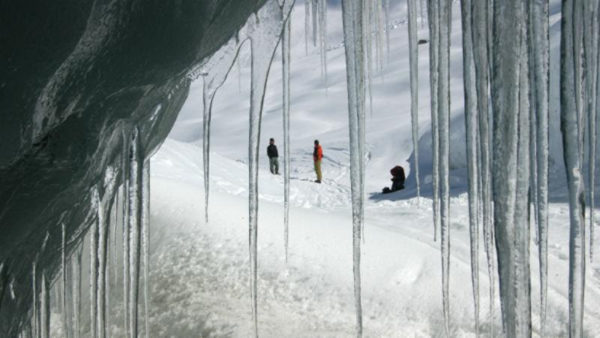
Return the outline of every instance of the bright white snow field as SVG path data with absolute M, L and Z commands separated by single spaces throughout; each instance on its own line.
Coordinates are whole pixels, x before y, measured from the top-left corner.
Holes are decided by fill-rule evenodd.
M 328 86 L 321 79 L 319 49 L 310 44 L 306 56 L 304 32 L 304 2 L 297 2 L 292 15 L 290 249 L 289 262 L 285 263 L 283 236 L 283 177 L 269 174 L 266 150 L 270 136 L 276 139 L 280 155 L 280 170 L 283 174 L 281 58 L 278 52 L 271 69 L 262 121 L 260 170 L 258 318 L 261 337 L 342 337 L 355 335 L 355 324 L 352 271 L 352 227 L 350 198 L 347 94 L 340 4 L 330 3 L 328 19 Z M 151 286 L 150 337 L 249 336 L 253 334 L 249 280 L 248 243 L 248 173 L 249 47 L 242 48 L 240 67 L 234 66 L 227 81 L 215 97 L 212 124 L 209 223 L 204 222 L 202 168 L 202 78 L 195 82 L 170 136 L 152 160 L 151 201 Z M 375 337 L 427 337 L 444 335 L 441 287 L 441 263 L 439 241 L 434 243 L 430 192 L 431 174 L 428 44 L 419 45 L 421 179 L 423 199 L 417 200 L 409 160 L 412 152 L 406 2 L 392 1 L 390 54 L 382 69 L 373 78 L 373 112 L 367 111 L 367 152 L 365 230 L 362 259 L 364 336 Z M 461 38 L 459 3 L 454 3 L 451 60 L 451 188 L 451 336 L 475 336 L 469 250 L 468 216 L 464 162 L 465 156 Z M 556 105 L 551 105 L 551 143 L 552 159 L 549 249 L 548 336 L 567 336 L 568 315 L 568 205 L 564 196 L 564 176 Z M 584 328 L 588 337 L 600 336 L 600 264 L 597 260 L 588 264 Z M 480 258 L 481 334 L 487 336 L 493 324 L 496 335 L 501 332 L 497 280 L 494 319 L 490 319 L 488 274 L 481 236 Z M 539 333 L 539 292 L 537 247 L 532 226 L 531 263 L 534 335 Z M 380 196 L 382 187 L 391 185 L 389 169 L 398 164 L 404 166 L 409 176 L 406 191 Z M 313 184 L 312 140 L 319 139 L 324 149 L 323 184 Z M 551 9 L 554 91 L 556 87 L 559 17 L 555 0 Z M 121 323 L 118 300 L 113 302 L 113 334 L 123 334 L 115 327 Z M 427 39 L 426 23 L 421 20 L 419 38 Z

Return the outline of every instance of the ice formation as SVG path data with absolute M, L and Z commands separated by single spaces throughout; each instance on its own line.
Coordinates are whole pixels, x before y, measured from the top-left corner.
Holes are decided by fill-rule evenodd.
M 532 332 L 529 256 L 529 199 L 534 202 L 540 270 L 540 329 L 543 334 L 546 319 L 548 270 L 548 168 L 549 52 L 548 1 L 537 1 L 526 5 L 520 1 L 476 1 L 462 0 L 463 63 L 468 168 L 471 260 L 476 333 L 479 333 L 479 225 L 483 227 L 483 239 L 490 278 L 490 314 L 492 323 L 496 273 L 499 277 L 503 329 L 506 336 L 530 336 Z M 103 178 L 89 192 L 90 213 L 83 220 L 89 225 L 89 336 L 111 336 L 107 287 L 110 273 L 116 278 L 117 220 L 121 221 L 124 328 L 128 336 L 140 336 L 138 307 L 144 305 L 144 332 L 148 337 L 149 215 L 149 167 L 143 126 L 126 123 L 109 139 L 117 145 L 117 163 L 105 164 L 96 176 Z M 561 62 L 561 122 L 571 219 L 569 254 L 569 334 L 574 337 L 584 335 L 583 322 L 586 261 L 585 189 L 589 189 L 590 215 L 590 257 L 593 257 L 594 200 L 598 82 L 598 0 L 584 2 L 565 0 L 562 5 Z M 241 44 L 249 40 L 252 52 L 248 163 L 249 167 L 249 230 L 250 282 L 254 335 L 258 336 L 257 251 L 258 229 L 258 162 L 261 120 L 267 78 L 278 43 L 282 45 L 284 152 L 284 235 L 287 255 L 289 213 L 290 43 L 290 23 L 288 18 L 293 2 L 270 0 L 240 30 L 241 39 L 232 40 L 206 60 L 191 77 L 204 76 L 204 154 L 205 216 L 208 220 L 211 109 L 214 97 L 233 66 Z M 389 1 L 342 0 L 347 73 L 353 243 L 353 265 L 357 336 L 362 335 L 361 271 L 360 264 L 364 217 L 365 133 L 365 99 L 368 91 L 371 106 L 371 83 L 374 62 L 380 71 L 383 66 L 383 34 L 385 30 L 389 55 Z M 446 334 L 450 335 L 450 235 L 449 182 L 450 44 L 452 1 L 427 1 L 429 36 L 432 146 L 433 150 L 433 208 L 434 240 L 441 234 L 442 302 Z M 82 331 L 82 234 L 73 233 L 67 223 L 60 222 L 60 266 L 62 326 L 67 337 L 86 336 Z M 53 274 L 38 254 L 27 268 L 30 320 L 18 328 L 35 336 L 48 337 L 50 333 L 50 284 Z M 57 128 L 76 111 L 65 111 L 66 116 L 57 116 L 55 94 L 67 77 L 54 77 L 36 106 L 33 130 L 34 142 L 43 142 L 44 135 Z M 415 159 L 418 163 L 417 21 L 418 1 L 408 0 L 413 137 Z M 323 77 L 327 79 L 326 0 L 305 2 L 306 50 L 311 18 L 313 45 L 319 41 Z M 147 107 L 178 107 L 187 94 L 173 89 L 162 103 L 146 103 Z M 76 69 L 76 54 L 62 68 Z M 190 82 L 182 81 L 170 88 L 186 88 Z M 2 261 L 0 266 L 1 273 L 10 268 Z M 370 44 L 375 35 L 375 58 Z M 139 300 L 143 276 L 143 302 Z M 40 253 L 50 239 L 47 234 Z M 121 184 L 122 197 L 116 199 Z
M 361 270 L 360 266 L 361 250 L 361 240 L 363 224 L 364 202 L 363 182 L 364 178 L 365 106 L 365 56 L 364 52 L 365 44 L 365 34 L 364 17 L 365 3 L 359 0 L 343 0 L 342 4 L 347 76 L 348 98 L 349 130 L 351 156 L 350 160 L 351 182 L 353 233 L 353 265 L 357 336 L 362 336 L 363 323 L 362 316 L 361 283 Z
M 411 104 L 411 114 L 412 134 L 414 161 L 416 189 L 417 189 L 417 197 L 420 197 L 419 155 L 418 143 L 419 127 L 419 114 L 418 91 L 418 48 L 417 25 L 417 0 L 407 0 L 408 22 L 409 46 L 410 78 Z
M 477 96 L 475 76 L 475 68 L 473 52 L 472 33 L 472 2 L 469 0 L 463 0 L 461 3 L 461 13 L 463 52 L 463 70 L 465 121 L 467 156 L 468 185 L 469 225 L 471 264 L 471 274 L 473 290 L 474 306 L 475 330 L 476 335 L 479 335 L 479 315 L 480 311 L 479 284 L 479 193 L 478 177 L 479 177 L 478 169 L 477 136 Z

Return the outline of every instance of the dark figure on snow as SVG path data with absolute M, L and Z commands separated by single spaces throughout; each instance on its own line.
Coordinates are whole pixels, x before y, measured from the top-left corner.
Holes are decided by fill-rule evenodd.
M 278 170 L 279 167 L 278 162 L 278 152 L 277 148 L 274 143 L 274 139 L 270 137 L 269 145 L 267 148 L 267 153 L 269 160 L 270 166 L 270 170 L 272 174 L 279 175 Z
M 316 183 L 321 183 L 322 177 L 321 166 L 321 162 L 323 155 L 322 147 L 320 145 L 318 140 L 315 140 L 314 143 L 313 159 L 314 161 L 314 168 L 317 178 Z
M 396 166 L 390 170 L 392 177 L 391 181 L 393 182 L 391 188 L 385 187 L 382 192 L 383 193 L 389 193 L 400 190 L 404 189 L 404 184 L 406 177 L 405 178 L 405 173 L 403 167 L 399 166 Z

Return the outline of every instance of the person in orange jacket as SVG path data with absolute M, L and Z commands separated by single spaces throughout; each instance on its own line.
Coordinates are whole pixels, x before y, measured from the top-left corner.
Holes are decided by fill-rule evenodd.
M 317 177 L 316 183 L 321 183 L 322 176 L 321 167 L 321 162 L 323 155 L 322 147 L 320 145 L 318 140 L 314 140 L 314 149 L 313 153 L 314 167 Z

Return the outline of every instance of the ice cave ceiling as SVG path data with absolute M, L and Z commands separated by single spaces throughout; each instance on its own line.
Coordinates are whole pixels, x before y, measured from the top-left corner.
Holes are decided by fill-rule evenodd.
M 105 168 L 115 164 L 122 157 L 123 139 L 135 126 L 139 127 L 145 154 L 149 156 L 167 135 L 188 93 L 189 85 L 188 73 L 191 67 L 213 53 L 239 30 L 250 14 L 262 6 L 265 0 L 206 0 L 198 1 L 168 0 L 124 0 L 120 1 L 62 0 L 49 1 L 33 0 L 29 1 L 1 1 L 0 10 L 0 145 L 0 336 L 16 336 L 31 302 L 31 268 L 33 262 L 52 275 L 60 262 L 61 224 L 65 224 L 72 246 L 89 222 L 90 188 L 101 178 Z

